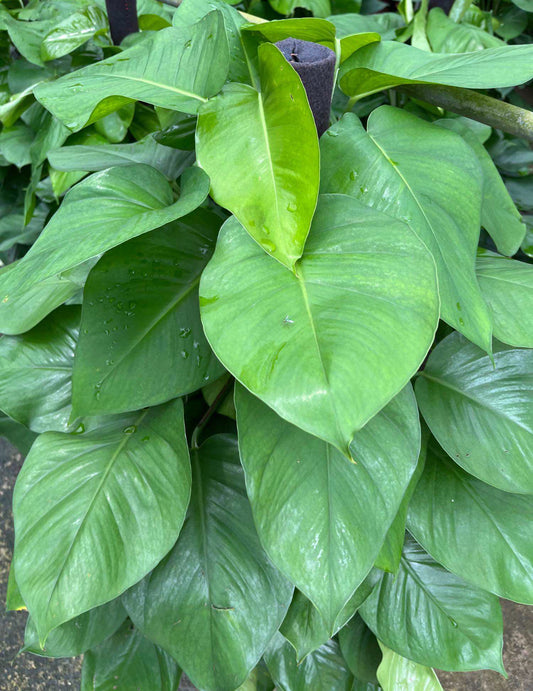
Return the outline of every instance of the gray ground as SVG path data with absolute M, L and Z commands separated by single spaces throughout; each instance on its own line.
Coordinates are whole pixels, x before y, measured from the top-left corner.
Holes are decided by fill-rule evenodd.
M 0 691 L 54 691 L 58 689 L 79 689 L 80 659 L 50 660 L 26 654 L 16 657 L 23 640 L 25 617 L 23 613 L 0 613 Z M 445 691 L 533 691 L 533 665 L 530 661 L 530 655 L 533 650 L 533 609 L 503 601 L 505 631 L 504 660 L 509 676 L 508 680 L 493 672 L 455 673 L 439 673 Z M 12 488 L 23 459 L 13 447 L 0 438 L 0 601 L 4 603 L 5 599 L 8 571 L 13 545 L 13 531 L 11 511 Z M 180 689 L 193 689 L 189 682 L 183 681 Z

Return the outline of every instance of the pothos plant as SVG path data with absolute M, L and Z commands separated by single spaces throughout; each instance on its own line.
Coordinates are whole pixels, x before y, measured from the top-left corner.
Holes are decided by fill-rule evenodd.
M 103 2 L 58 1 L 3 8 L 0 21 L 11 42 L 5 62 L 0 152 L 27 182 L 18 210 L 28 222 L 42 203 L 45 226 L 30 249 L 22 222 L 12 234 L 18 252 L 0 273 L 0 406 L 6 415 L 2 429 L 22 445 L 37 435 L 17 481 L 14 496 L 15 548 L 8 588 L 8 608 L 29 610 L 24 650 L 49 657 L 84 655 L 81 689 L 175 690 L 183 669 L 201 691 L 304 691 L 434 690 L 441 688 L 433 669 L 460 671 L 488 668 L 502 672 L 502 620 L 498 597 L 533 604 L 533 552 L 530 536 L 533 484 L 533 244 L 527 225 L 533 205 L 531 92 L 521 86 L 533 77 L 529 1 L 478 5 L 456 0 L 450 11 L 404 1 L 396 14 L 379 2 L 313 0 L 228 3 L 218 0 L 184 0 L 177 9 L 151 2 L 138 3 L 139 28 L 114 46 L 122 26 L 109 29 Z M 276 44 L 290 37 L 333 50 L 335 83 L 329 127 L 319 140 L 308 88 Z

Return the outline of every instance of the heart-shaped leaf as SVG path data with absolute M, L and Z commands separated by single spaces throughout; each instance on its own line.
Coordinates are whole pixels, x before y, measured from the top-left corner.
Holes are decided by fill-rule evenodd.
M 485 668 L 503 672 L 501 653 L 502 649 L 502 616 L 498 598 L 473 586 L 447 571 L 430 557 L 414 540 L 408 538 L 404 547 L 400 568 L 396 575 L 384 573 L 371 594 L 359 609 L 360 614 L 379 640 L 399 654 L 423 665 L 451 671 L 465 671 Z
M 447 568 L 475 585 L 508 599 L 533 605 L 533 563 L 529 527 L 533 522 L 533 497 L 504 492 L 482 482 L 462 470 L 433 442 L 429 450 L 425 469 L 409 507 L 408 527 L 410 531 L 429 553 Z
M 189 169 L 184 175 L 181 196 L 176 202 L 169 184 L 162 174 L 150 166 L 139 164 L 132 166 L 113 168 L 91 175 L 71 190 L 58 210 L 29 251 L 13 270 L 0 273 L 0 330 L 2 326 L 2 311 L 4 306 L 11 317 L 10 301 L 26 294 L 30 288 L 128 240 L 184 216 L 198 207 L 207 197 L 209 182 L 205 173 L 196 168 Z
M 491 312 L 495 337 L 503 342 L 516 347 L 533 348 L 533 320 L 531 316 L 533 312 L 533 265 L 508 258 L 486 251 L 478 257 L 476 267 L 478 279 L 483 296 L 487 303 Z
M 366 204 L 398 218 L 408 224 L 430 250 L 437 266 L 442 318 L 481 347 L 491 350 L 491 320 L 476 280 L 475 259 L 479 236 L 482 189 L 482 174 L 476 157 L 471 148 L 458 135 L 423 121 L 408 112 L 386 105 L 373 111 L 368 120 L 366 132 L 356 115 L 347 114 L 324 135 L 321 140 L 322 166 L 321 191 L 350 194 Z
M 331 635 L 339 628 L 336 622 L 341 610 L 370 571 L 389 528 L 397 512 L 417 461 L 420 445 L 418 413 L 412 390 L 409 385 L 355 435 L 349 450 L 355 463 L 350 462 L 332 446 L 288 423 L 240 386 L 235 393 L 241 460 L 245 470 L 247 489 L 260 539 L 273 562 L 317 607 Z
M 434 264 L 425 247 L 406 226 L 344 195 L 325 195 L 319 204 L 304 255 L 293 273 L 273 261 L 249 238 L 235 218 L 228 220 L 221 230 L 215 254 L 203 274 L 200 286 L 201 315 L 206 335 L 218 358 L 244 385 L 288 421 L 334 445 L 346 456 L 355 433 L 403 388 L 422 361 L 432 341 L 438 313 Z
M 158 106 L 177 109 L 185 112 L 196 113 L 200 105 L 220 91 L 225 81 L 228 70 L 229 58 L 223 18 L 219 12 L 212 12 L 199 22 L 185 31 L 170 27 L 154 33 L 152 37 L 111 57 L 70 73 L 53 82 L 43 82 L 35 90 L 35 96 L 50 112 L 70 129 L 76 131 L 114 111 L 132 100 L 144 101 Z
M 72 368 L 80 321 L 80 310 L 78 306 L 66 306 L 56 311 L 40 324 L 22 336 L 5 336 L 0 339 L 0 408 L 12 418 L 36 432 L 68 430 L 71 411 Z
M 244 682 L 261 657 L 268 643 L 281 624 L 292 598 L 293 587 L 271 564 L 261 547 L 254 526 L 238 455 L 237 440 L 231 435 L 218 435 L 209 438 L 199 449 L 192 451 L 193 493 L 184 526 L 176 545 L 166 558 L 145 580 L 127 593 L 124 603 L 135 624 L 148 636 L 176 659 L 195 685 L 207 691 L 232 691 Z
M 268 252 L 286 266 L 292 267 L 302 253 L 316 206 L 319 186 L 319 148 L 316 128 L 304 88 L 298 75 L 275 45 L 265 44 L 259 47 L 260 92 L 245 84 L 229 84 L 220 94 L 201 108 L 197 128 L 197 155 L 199 164 L 211 178 L 211 193 L 215 201 L 232 212 L 256 241 Z
M 77 415 L 123 412 L 157 404 L 194 391 L 223 374 L 224 370 L 213 355 L 203 333 L 198 303 L 198 288 L 201 274 L 213 250 L 221 217 L 205 209 L 198 209 L 186 218 L 128 242 L 106 253 L 91 272 L 85 286 L 82 320 L 73 373 L 73 404 Z M 164 375 L 162 379 L 153 375 L 154 362 Z
M 190 494 L 190 469 L 183 420 L 183 406 L 179 399 L 169 404 L 126 416 L 110 418 L 92 431 L 76 435 L 47 432 L 37 439 L 17 479 L 14 496 L 15 544 L 14 559 L 19 589 L 37 628 L 40 644 L 44 645 L 50 630 L 99 605 L 112 600 L 146 575 L 172 547 L 180 531 Z
M 452 459 L 470 473 L 487 483 L 509 492 L 533 494 L 533 350 L 513 349 L 494 343 L 494 362 L 481 350 L 458 334 L 451 334 L 436 347 L 430 356 L 416 384 L 416 395 L 420 409 L 434 436 Z

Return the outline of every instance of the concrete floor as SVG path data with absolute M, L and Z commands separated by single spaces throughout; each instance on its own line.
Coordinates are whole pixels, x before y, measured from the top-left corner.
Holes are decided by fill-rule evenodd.
M 25 619 L 24 613 L 8 612 L 0 614 L 0 691 L 54 691 L 58 689 L 78 689 L 81 664 L 80 659 L 51 660 L 26 654 L 17 657 L 23 638 Z M 509 676 L 508 680 L 493 672 L 455 673 L 439 673 L 444 691 L 533 691 L 533 663 L 529 660 L 533 647 L 533 609 L 509 602 L 502 601 L 505 630 L 504 660 Z M 4 440 L 0 438 L 0 602 L 5 602 L 8 571 L 13 545 L 13 531 L 11 511 L 12 490 L 16 476 L 22 464 L 22 456 Z M 194 689 L 185 679 L 179 689 Z M 328 689 L 310 691 L 329 691 Z

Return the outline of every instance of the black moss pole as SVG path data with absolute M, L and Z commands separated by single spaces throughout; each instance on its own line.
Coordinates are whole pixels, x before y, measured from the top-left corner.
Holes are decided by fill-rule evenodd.
M 306 91 L 311 110 L 313 114 L 319 137 L 329 128 L 331 101 L 335 74 L 336 58 L 334 51 L 322 45 L 302 40 L 287 38 L 275 44 L 299 75 Z
M 139 31 L 136 0 L 106 0 L 106 6 L 112 40 L 115 45 L 119 45 L 124 38 L 130 34 Z

